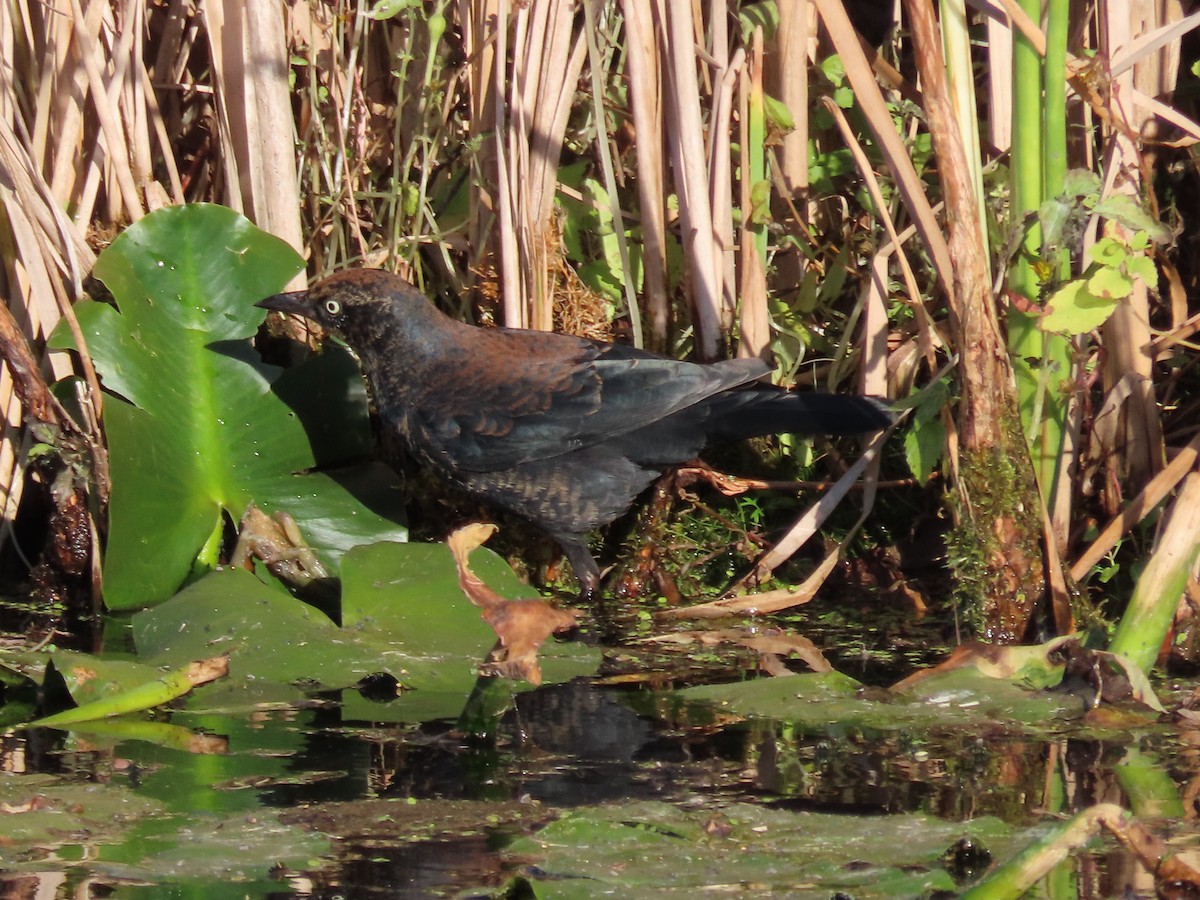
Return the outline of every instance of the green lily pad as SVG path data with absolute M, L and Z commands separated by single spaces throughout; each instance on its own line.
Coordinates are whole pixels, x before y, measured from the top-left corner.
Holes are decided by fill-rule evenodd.
M 159 210 L 125 231 L 98 259 L 94 272 L 112 292 L 119 308 L 88 301 L 76 307 L 80 326 L 106 390 L 104 418 L 110 449 L 112 489 L 103 578 L 104 598 L 110 610 L 135 608 L 166 600 L 194 573 L 213 568 L 227 519 L 238 520 L 251 501 L 268 511 L 289 510 L 327 565 L 335 571 L 341 553 L 358 542 L 404 538 L 396 479 L 380 469 L 370 474 L 371 494 L 387 502 L 363 503 L 366 487 L 329 474 L 297 474 L 367 456 L 371 444 L 364 389 L 354 363 L 345 352 L 328 352 L 285 373 L 260 362 L 248 343 L 266 315 L 253 302 L 281 289 L 301 267 L 301 260 L 288 246 L 225 207 L 199 204 Z M 59 349 L 73 346 L 68 332 L 59 331 L 52 342 Z M 311 511 L 317 526 L 305 529 Z
M 384 542 L 351 550 L 343 561 L 342 628 L 322 613 L 239 569 L 210 573 L 163 604 L 133 616 L 134 639 L 140 655 L 151 664 L 175 667 L 194 659 L 229 653 L 231 685 L 212 687 L 223 694 L 268 683 L 298 685 L 311 691 L 351 687 L 368 675 L 385 673 L 395 677 L 404 690 L 397 700 L 357 710 L 361 717 L 379 721 L 420 721 L 457 716 L 474 687 L 479 666 L 497 639 L 458 587 L 454 562 L 445 546 Z M 543 654 L 543 678 L 550 682 L 595 672 L 600 659 L 598 651 L 575 644 L 548 643 Z M 531 590 L 519 582 L 502 559 L 482 549 L 471 556 L 477 573 L 504 596 L 528 596 Z M 199 703 L 212 692 L 198 691 Z
M 346 633 L 321 612 L 261 582 L 243 569 L 215 571 L 189 586 L 167 602 L 136 615 L 133 620 L 135 642 L 140 655 L 153 664 L 175 667 L 189 660 L 229 653 L 231 680 L 305 685 L 312 689 L 345 687 L 372 673 L 389 672 L 399 678 L 407 661 L 395 657 L 388 663 L 377 648 L 367 646 Z
M 204 812 L 193 807 L 184 814 L 170 813 L 159 800 L 117 783 L 84 783 L 47 775 L 4 775 L 0 775 L 0 802 L 13 812 L 5 814 L 4 848 L 0 858 L 7 872 L 45 873 L 48 869 L 72 871 L 75 877 L 171 885 L 175 892 L 222 896 L 221 889 L 238 883 L 237 896 L 266 895 L 271 887 L 280 890 L 283 886 L 270 880 L 272 867 L 314 868 L 332 850 L 326 837 L 280 823 L 278 812 L 257 806 L 248 812 Z M 254 882 L 263 886 L 251 895 L 246 888 Z
M 108 784 L 74 782 L 46 774 L 17 774 L 0 772 L 0 804 L 14 812 L 4 814 L 4 862 L 7 867 L 16 857 L 7 855 L 15 848 L 48 847 L 77 840 L 92 843 L 116 842 L 143 818 L 163 811 L 163 806 L 151 798 L 142 797 L 127 789 Z
M 907 694 L 891 694 L 881 691 L 872 696 L 861 696 L 861 686 L 851 678 L 836 672 L 757 679 L 753 681 L 689 688 L 676 692 L 681 700 L 717 705 L 722 713 L 782 720 L 806 730 L 830 734 L 861 731 L 880 733 L 913 728 L 975 728 L 987 723 L 1004 722 L 1034 730 L 1044 730 L 1065 719 L 1080 717 L 1084 711 L 1080 700 L 1067 693 L 1028 690 L 1008 680 L 989 677 L 970 667 L 932 675 Z
M 458 586 L 457 570 L 449 548 L 443 544 L 397 544 L 382 542 L 352 549 L 343 560 L 342 626 L 366 633 L 389 633 L 396 646 L 410 653 L 453 653 L 480 658 L 494 645 L 496 637 Z M 476 574 L 503 597 L 512 599 L 538 596 L 534 590 L 520 581 L 502 558 L 484 547 L 471 554 L 471 565 Z
M 347 719 L 419 722 L 458 716 L 475 685 L 478 665 L 496 643 L 496 636 L 458 586 L 457 571 L 450 550 L 443 544 L 399 544 L 383 542 L 350 550 L 342 564 L 342 620 L 345 631 L 373 645 L 385 639 L 390 650 L 403 653 L 414 667 L 421 660 L 430 677 L 405 682 L 418 688 L 385 705 L 350 696 L 342 698 Z M 577 642 L 546 641 L 539 653 L 544 683 L 555 683 L 595 673 L 602 659 L 598 649 Z M 484 547 L 471 553 L 471 567 L 498 595 L 510 599 L 537 597 L 537 592 L 519 580 L 501 557 Z M 518 692 L 531 687 L 523 682 L 511 682 L 511 689 Z
M 193 691 L 182 702 L 186 717 L 211 713 L 214 708 L 242 713 L 302 704 L 311 692 L 350 688 L 369 675 L 391 674 L 402 689 L 389 703 L 373 702 L 347 689 L 344 704 L 347 719 L 409 723 L 458 718 L 476 686 L 478 668 L 497 638 L 459 588 L 453 559 L 446 546 L 386 542 L 354 549 L 344 560 L 346 627 L 340 627 L 324 613 L 242 569 L 219 570 L 201 578 L 164 603 L 134 615 L 131 625 L 140 660 L 110 660 L 71 651 L 6 653 L 1 657 L 18 680 L 40 685 L 51 662 L 78 705 L 105 699 L 117 702 L 195 660 L 228 654 L 229 675 Z M 601 659 L 597 649 L 577 643 L 548 641 L 540 653 L 544 682 L 552 683 L 595 673 Z M 471 558 L 477 573 L 505 597 L 526 597 L 534 594 L 495 553 L 479 549 Z M 135 739 L 162 744 L 187 743 L 186 735 L 139 732 Z M 32 704 L 14 705 L 12 722 L 28 721 L 36 713 Z M 504 689 L 516 692 L 531 686 L 513 681 Z M 105 724 L 85 723 L 78 730 L 104 730 Z
M 539 875 L 530 876 L 537 898 L 578 898 L 613 895 L 630 898 L 727 894 L 826 898 L 841 891 L 860 898 L 923 897 L 934 891 L 955 891 L 957 886 L 942 864 L 943 853 L 956 842 L 967 837 L 994 850 L 1011 842 L 1007 825 L 986 817 L 967 823 L 948 822 L 920 814 L 870 817 L 798 813 L 765 809 L 745 804 L 710 804 L 686 812 L 664 803 L 644 803 L 572 811 L 532 836 L 515 841 L 505 852 L 522 862 L 536 861 Z

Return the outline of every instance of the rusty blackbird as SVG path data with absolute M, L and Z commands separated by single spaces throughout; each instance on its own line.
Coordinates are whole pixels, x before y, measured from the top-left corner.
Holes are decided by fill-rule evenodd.
M 585 541 L 590 531 L 619 517 L 657 476 L 674 466 L 693 459 L 710 443 L 776 433 L 845 435 L 875 431 L 891 423 L 891 412 L 873 398 L 790 391 L 755 382 L 770 370 L 760 359 L 736 359 L 706 365 L 671 359 L 634 348 L 554 333 L 472 326 L 446 316 L 401 277 L 377 269 L 340 271 L 301 292 L 277 294 L 256 305 L 309 318 L 342 338 L 356 354 L 381 422 L 419 461 L 454 486 L 530 520 L 558 542 L 572 566 L 586 601 L 595 595 L 601 575 Z

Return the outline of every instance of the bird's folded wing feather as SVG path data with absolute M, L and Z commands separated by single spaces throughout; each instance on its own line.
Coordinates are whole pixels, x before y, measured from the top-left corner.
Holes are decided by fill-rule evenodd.
M 629 348 L 582 341 L 570 344 L 554 341 L 555 354 L 538 347 L 512 346 L 513 351 L 528 350 L 527 356 L 512 355 L 503 379 L 489 378 L 483 369 L 474 377 L 461 370 L 453 381 L 468 387 L 452 396 L 439 391 L 439 402 L 411 410 L 435 455 L 447 454 L 461 470 L 494 471 L 530 461 L 555 457 L 618 437 L 658 421 L 720 392 L 751 382 L 767 373 L 768 367 L 759 360 L 735 360 L 703 365 L 663 358 Z M 492 364 L 487 353 L 475 357 L 475 364 L 482 369 Z

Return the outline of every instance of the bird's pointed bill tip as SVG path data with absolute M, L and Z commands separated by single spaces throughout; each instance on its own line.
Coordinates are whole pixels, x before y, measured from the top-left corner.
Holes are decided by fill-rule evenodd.
M 308 295 L 306 291 L 281 293 L 270 296 L 258 301 L 254 305 L 258 307 L 270 310 L 301 315 L 309 314 Z

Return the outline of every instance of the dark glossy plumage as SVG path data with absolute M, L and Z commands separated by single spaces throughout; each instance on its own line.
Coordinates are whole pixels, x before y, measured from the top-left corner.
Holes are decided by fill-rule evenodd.
M 415 457 L 453 485 L 529 519 L 559 541 L 587 596 L 596 592 L 599 569 L 586 547 L 586 534 L 626 512 L 638 494 L 666 469 L 695 458 L 707 444 L 772 433 L 851 434 L 879 430 L 891 421 L 890 413 L 878 402 L 860 397 L 790 392 L 753 383 L 769 370 L 760 360 L 733 360 L 704 365 L 669 359 L 632 348 L 550 333 L 474 327 L 447 317 L 400 277 L 378 270 L 349 270 L 324 279 L 307 291 L 268 297 L 258 306 L 306 316 L 342 337 L 357 355 L 384 427 L 394 430 Z

